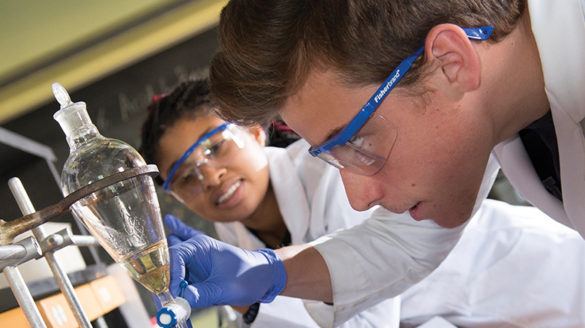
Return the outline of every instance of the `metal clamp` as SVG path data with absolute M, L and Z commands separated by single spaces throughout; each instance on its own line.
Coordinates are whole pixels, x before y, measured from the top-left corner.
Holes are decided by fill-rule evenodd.
M 73 192 L 57 203 L 35 212 L 24 216 L 18 219 L 6 222 L 0 219 L 0 245 L 10 245 L 14 237 L 24 232 L 32 229 L 68 211 L 71 205 L 77 201 L 93 193 L 116 183 L 142 175 L 147 175 L 156 176 L 159 172 L 156 165 L 151 164 L 116 173 L 85 186 Z
M 0 245 L 0 254 L 3 254 L 0 257 L 0 273 L 7 267 L 12 266 L 16 266 L 23 263 L 41 257 L 43 252 L 41 247 L 34 237 L 28 237 L 24 239 L 11 245 Z
M 55 233 L 49 235 L 40 242 L 41 247 L 43 254 L 49 252 L 54 252 L 70 245 L 83 246 L 94 246 L 98 245 L 96 239 L 92 236 L 78 236 L 73 234 L 69 227 L 64 229 L 60 230 Z

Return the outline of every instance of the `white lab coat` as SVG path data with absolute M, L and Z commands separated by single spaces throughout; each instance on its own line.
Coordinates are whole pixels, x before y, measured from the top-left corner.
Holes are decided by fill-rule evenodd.
M 300 140 L 285 149 L 281 148 L 265 147 L 268 158 L 271 183 L 282 215 L 286 225 L 290 232 L 292 244 L 306 243 L 326 234 L 361 223 L 369 216 L 369 212 L 357 212 L 351 209 L 338 170 L 322 161 L 311 156 L 307 150 L 309 146 L 304 140 Z M 272 303 L 261 304 L 259 314 L 251 326 L 256 328 L 265 327 L 317 327 L 316 323 L 307 311 L 302 300 L 278 295 Z M 343 327 L 398 327 L 399 317 L 399 299 L 389 299 L 358 314 L 345 323 Z M 231 223 L 216 223 L 215 227 L 220 239 L 228 243 L 247 249 L 254 249 L 266 247 L 258 238 L 251 233 L 239 222 Z M 332 307 L 320 302 L 309 301 L 312 315 L 321 316 L 332 316 Z
M 424 280 L 401 295 L 402 300 L 401 317 L 403 324 L 418 325 L 437 315 L 459 327 L 484 327 L 505 328 L 528 327 L 585 327 L 585 242 L 576 231 L 556 222 L 534 207 L 514 206 L 494 200 L 486 200 L 478 212 L 470 221 L 457 245 L 440 266 Z
M 585 140 L 583 131 L 585 114 L 585 14 L 583 0 L 529 0 L 528 4 L 533 28 L 543 67 L 547 95 L 550 103 L 558 140 L 564 203 L 562 204 L 545 190 L 538 178 L 519 138 L 515 137 L 496 146 L 493 152 L 507 177 L 524 198 L 558 221 L 576 229 L 585 237 L 585 164 Z M 320 252 L 327 264 L 331 275 L 335 307 L 333 323 L 337 324 L 381 299 L 398 294 L 421 279 L 438 265 L 458 238 L 457 228 L 447 232 L 429 221 L 423 221 L 427 228 L 412 223 L 407 215 L 397 217 L 379 210 L 373 217 L 357 227 L 320 238 L 311 243 Z M 476 203 L 476 208 L 487 196 L 498 168 L 496 164 L 489 162 Z
M 342 327 L 398 327 L 399 318 L 404 324 L 418 325 L 438 316 L 454 324 L 467 327 L 576 327 L 585 324 L 585 283 L 585 243 L 575 231 L 555 222 L 536 208 L 512 206 L 503 202 L 485 200 L 465 229 L 463 236 L 442 264 L 429 276 L 396 298 L 387 300 L 361 312 L 344 323 Z M 338 170 L 308 155 L 306 142 L 300 141 L 285 149 L 266 147 L 270 165 L 270 176 L 278 203 L 294 244 L 305 243 L 325 234 L 355 225 L 365 220 L 372 211 L 356 212 L 351 209 L 346 197 Z M 351 237 L 365 245 L 359 249 L 364 255 L 349 253 L 342 257 L 347 278 L 345 285 L 357 296 L 361 294 L 361 269 L 386 272 L 389 278 L 400 264 L 388 265 L 392 260 L 391 252 L 399 251 L 401 241 L 420 238 L 408 234 L 422 232 L 406 229 L 397 223 L 414 221 L 408 216 L 392 213 L 380 209 L 373 213 L 374 228 L 367 232 L 379 235 L 393 231 L 387 238 L 396 242 L 392 245 L 377 243 L 378 236 L 364 235 Z M 305 327 L 330 326 L 333 322 L 334 308 L 323 303 L 278 296 L 273 303 L 263 304 L 252 327 Z M 249 249 L 266 247 L 239 222 L 215 224 L 218 234 L 223 241 Z M 368 267 L 358 268 L 362 256 L 371 259 Z M 434 224 L 425 224 L 426 235 L 433 236 Z M 386 223 L 390 226 L 396 225 L 397 231 L 385 228 Z M 372 253 L 381 254 L 388 245 L 384 256 L 376 257 Z
M 520 138 L 516 136 L 496 146 L 494 153 L 508 179 L 524 198 L 556 220 L 579 231 L 581 236 L 585 237 L 585 139 L 583 129 L 585 124 L 585 5 L 583 0 L 528 0 L 532 28 L 538 47 L 542 64 L 546 90 L 556 131 L 559 153 L 563 201 L 562 203 L 545 190 L 533 167 Z
M 585 277 L 583 243 L 574 238 L 576 233 L 547 221 L 536 209 L 510 208 L 503 217 L 498 209 L 480 213 L 476 222 L 473 218 L 458 245 L 437 270 L 421 283 L 402 295 L 403 305 L 401 315 L 415 323 L 421 323 L 423 318 L 441 315 L 457 325 L 468 327 L 585 327 L 585 302 L 583 295 Z M 550 105 L 558 141 L 563 199 L 562 203 L 546 191 L 536 173 L 520 139 L 516 136 L 496 146 L 494 154 L 507 178 L 524 198 L 556 220 L 576 230 L 585 238 L 585 140 L 584 136 L 585 118 L 585 0 L 528 0 L 532 29 L 538 46 L 545 82 L 545 88 Z M 456 261 L 463 251 L 474 256 L 474 262 L 462 263 Z M 509 216 L 514 216 L 509 222 L 501 221 Z
M 337 326 L 355 314 L 375 304 L 381 300 L 398 295 L 430 274 L 448 254 L 457 242 L 465 225 L 450 229 L 442 228 L 432 220 L 415 221 L 407 212 L 400 214 L 391 213 L 383 208 L 378 208 L 370 218 L 358 226 L 321 237 L 311 243 L 320 253 L 327 264 L 331 277 L 334 305 L 334 312 L 330 318 L 319 322 L 324 327 Z M 478 210 L 482 200 L 486 198 L 500 166 L 490 157 L 483 179 L 482 186 L 479 191 L 474 213 Z

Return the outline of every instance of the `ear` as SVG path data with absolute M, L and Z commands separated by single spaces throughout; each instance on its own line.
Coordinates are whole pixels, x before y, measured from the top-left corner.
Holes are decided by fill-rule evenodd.
M 263 127 L 259 125 L 253 125 L 249 127 L 247 127 L 248 131 L 254 138 L 258 143 L 261 147 L 265 146 L 266 140 L 266 133 Z
M 450 88 L 454 95 L 463 93 L 477 89 L 480 84 L 481 70 L 480 59 L 478 54 L 471 41 L 462 29 L 456 25 L 450 24 L 441 24 L 432 28 L 427 35 L 425 43 L 425 55 L 429 62 L 433 62 L 431 67 L 438 67 L 440 70 L 441 85 L 446 88 Z

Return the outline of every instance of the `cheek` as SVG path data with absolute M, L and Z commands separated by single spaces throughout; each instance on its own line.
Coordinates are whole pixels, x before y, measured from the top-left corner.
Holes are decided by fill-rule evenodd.
M 256 152 L 256 155 L 255 155 L 251 153 L 247 153 L 241 160 L 245 161 L 242 163 L 246 166 L 249 171 L 254 172 L 259 172 L 267 168 L 268 164 L 268 160 L 263 151 L 261 152 Z
M 402 129 L 399 133 L 392 152 L 387 163 L 390 169 L 385 172 L 395 185 L 402 185 L 402 192 L 411 192 L 415 190 L 427 189 L 429 191 L 441 189 L 456 184 L 469 185 L 469 183 L 475 184 L 483 176 L 483 170 L 489 154 L 481 138 L 471 135 L 467 135 L 465 131 L 453 129 L 443 129 L 435 123 L 431 128 L 412 130 Z
M 436 168 L 436 177 L 428 177 L 435 180 L 436 185 L 443 186 L 442 190 L 438 190 L 439 193 L 444 192 L 446 193 L 445 197 L 452 198 L 447 202 L 452 202 L 453 206 L 462 206 L 463 211 L 471 210 L 471 207 L 474 203 L 484 174 L 490 151 L 481 139 L 469 138 L 458 143 L 450 152 L 446 152 L 443 156 L 437 156 L 440 160 Z
M 267 160 L 263 163 L 256 162 L 250 163 L 249 175 L 247 177 L 249 189 L 246 193 L 249 193 L 249 201 L 253 203 L 251 206 L 258 206 L 258 204 L 264 197 L 267 192 L 270 181 L 270 176 L 268 164 Z
M 268 161 L 267 156 L 264 150 L 264 146 L 260 145 L 251 135 L 246 135 L 244 138 L 243 148 L 240 148 L 236 154 L 231 160 L 232 163 L 246 169 L 250 171 L 259 171 L 268 165 Z
M 204 201 L 202 196 L 188 202 L 183 204 L 199 216 L 209 221 L 218 221 L 214 219 L 215 215 L 214 214 L 215 212 L 212 205 L 208 201 Z
M 232 159 L 232 163 L 228 167 L 228 174 L 232 174 L 244 179 L 246 188 L 246 196 L 243 205 L 245 207 L 249 210 L 255 209 L 264 197 L 268 189 L 270 177 L 268 160 L 264 152 L 263 148 L 255 149 L 246 148 L 246 151 L 241 152 L 239 156 Z

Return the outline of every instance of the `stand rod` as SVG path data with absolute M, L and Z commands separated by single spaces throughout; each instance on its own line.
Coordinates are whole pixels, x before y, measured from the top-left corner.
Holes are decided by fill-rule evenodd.
M 79 325 L 83 328 L 92 328 L 91 324 L 88 318 L 85 314 L 81 305 L 74 291 L 74 289 L 66 273 L 59 264 L 57 259 L 52 251 L 50 251 L 43 254 L 52 272 L 55 279 L 67 301 L 69 306 L 73 313 Z M 15 198 L 19 207 L 24 215 L 27 215 L 36 212 L 19 178 L 11 178 L 8 183 L 9 187 Z M 43 226 L 39 226 L 32 229 L 33 234 L 38 241 L 43 241 L 48 235 Z

